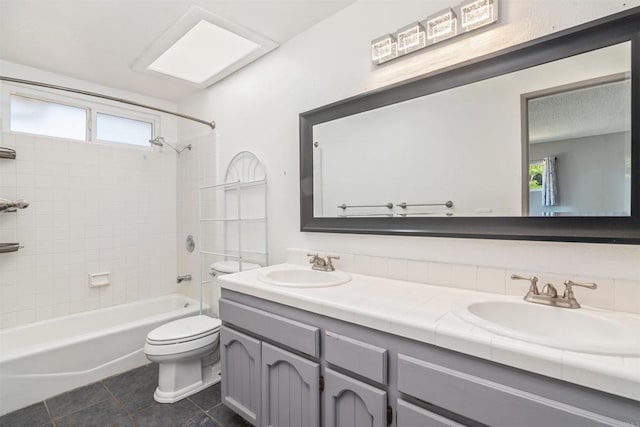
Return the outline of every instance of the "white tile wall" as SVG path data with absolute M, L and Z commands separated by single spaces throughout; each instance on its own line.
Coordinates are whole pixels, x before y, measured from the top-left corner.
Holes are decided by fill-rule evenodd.
M 127 147 L 3 133 L 2 145 L 16 148 L 17 160 L 0 160 L 0 196 L 13 199 L 22 198 L 31 202 L 29 207 L 16 213 L 0 213 L 0 242 L 20 242 L 25 248 L 16 253 L 0 255 L 0 328 L 4 328 L 149 297 L 175 291 L 176 261 L 176 162 L 174 153 Z M 88 273 L 111 271 L 111 285 L 97 289 L 88 288 Z
M 560 294 L 564 289 L 563 282 L 568 279 L 578 282 L 595 282 L 598 286 L 597 291 L 575 287 L 574 291 L 581 304 L 611 310 L 635 313 L 640 313 L 640 282 L 607 277 L 584 277 L 575 272 L 568 272 L 564 274 L 554 274 L 542 271 L 513 270 L 506 266 L 500 268 L 477 265 L 441 263 L 393 258 L 388 258 L 330 252 L 342 256 L 340 260 L 333 262 L 337 268 L 348 272 L 435 285 L 454 287 L 491 293 L 524 296 L 528 290 L 529 281 L 511 280 L 510 275 L 515 274 L 528 277 L 538 276 L 540 289 L 547 283 L 552 283 Z M 311 252 L 326 255 L 325 251 L 292 248 L 288 250 L 287 262 L 294 264 L 307 265 L 306 253 Z M 348 263 L 343 263 L 342 259 L 347 259 Z
M 201 247 L 201 238 L 199 234 L 198 189 L 201 186 L 214 184 L 216 179 L 215 133 L 206 131 L 205 133 L 185 139 L 179 142 L 181 145 L 192 144 L 192 150 L 182 152 L 178 158 L 177 187 L 177 234 L 176 239 L 178 270 L 178 274 L 192 274 L 192 282 L 185 282 L 178 286 L 178 291 L 199 300 L 201 278 L 208 273 L 208 265 L 215 259 L 207 259 L 199 254 Z M 204 292 L 205 302 L 210 304 L 215 298 L 219 290 L 217 284 L 207 284 Z M 196 243 L 196 248 L 191 254 L 185 250 L 185 239 L 189 234 L 193 235 Z

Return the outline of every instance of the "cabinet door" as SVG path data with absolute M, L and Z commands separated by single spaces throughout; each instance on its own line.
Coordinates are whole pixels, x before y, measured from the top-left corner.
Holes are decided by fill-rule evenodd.
M 262 427 L 319 427 L 319 364 L 308 360 L 263 342 L 262 345 Z
M 221 369 L 222 372 L 221 387 L 222 400 L 228 407 L 254 425 L 260 425 L 260 380 L 261 358 L 261 342 L 258 340 L 224 326 L 221 328 L 220 343 Z
M 324 419 L 326 427 L 386 427 L 387 392 L 327 368 L 325 374 L 325 400 Z

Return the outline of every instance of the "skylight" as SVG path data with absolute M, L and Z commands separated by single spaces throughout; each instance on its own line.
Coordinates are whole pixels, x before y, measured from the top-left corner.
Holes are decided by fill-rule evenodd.
M 254 42 L 204 20 L 202 20 L 177 41 L 148 67 L 148 69 L 198 84 L 202 83 L 260 47 L 260 45 Z
M 211 13 L 201 8 L 194 6 L 183 16 L 140 57 L 133 66 L 135 70 L 160 76 L 202 88 L 207 87 L 253 61 L 277 47 L 277 43 L 249 29 Z

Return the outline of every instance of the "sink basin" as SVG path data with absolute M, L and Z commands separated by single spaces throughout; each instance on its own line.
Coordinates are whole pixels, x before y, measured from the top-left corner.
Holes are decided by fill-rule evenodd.
M 326 287 L 341 285 L 351 280 L 351 278 L 347 273 L 340 271 L 325 272 L 308 269 L 280 269 L 258 274 L 258 279 L 263 282 L 271 285 L 287 287 L 305 288 Z
M 588 309 L 567 309 L 528 303 L 517 297 L 517 299 L 496 300 L 467 302 L 454 308 L 454 313 L 466 321 L 484 329 L 499 335 L 569 351 L 607 355 L 630 356 L 640 356 L 640 320 L 632 317 Z

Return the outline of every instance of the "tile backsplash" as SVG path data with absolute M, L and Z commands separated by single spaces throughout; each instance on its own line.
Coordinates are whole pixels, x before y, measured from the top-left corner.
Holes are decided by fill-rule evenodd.
M 0 213 L 0 242 L 18 242 L 25 247 L 16 253 L 0 254 L 0 329 L 154 296 L 175 291 L 176 258 L 176 159 L 172 152 L 4 133 L 1 145 L 17 149 L 16 160 L 0 159 L 0 197 L 27 200 L 30 204 L 29 208 L 13 213 Z M 112 284 L 99 288 L 88 288 L 88 274 L 109 271 Z
M 292 248 L 287 251 L 287 262 L 300 265 L 308 265 L 308 258 L 306 254 L 311 252 L 323 255 L 327 253 L 341 257 L 333 263 L 338 269 L 353 273 L 428 284 L 500 294 L 524 296 L 529 288 L 528 281 L 511 280 L 510 275 L 538 276 L 540 288 L 547 283 L 552 283 L 561 293 L 564 288 L 563 282 L 568 279 L 578 282 L 594 282 L 598 284 L 598 290 L 578 289 L 573 289 L 580 304 L 611 310 L 640 314 L 640 281 L 603 277 L 585 277 L 577 273 L 562 274 L 511 269 L 507 266 L 502 267 L 446 263 L 372 256 Z

